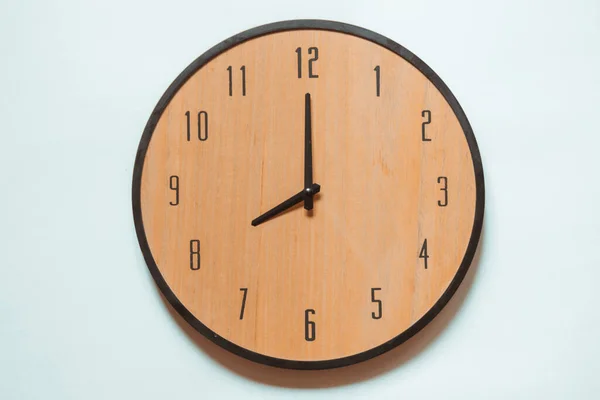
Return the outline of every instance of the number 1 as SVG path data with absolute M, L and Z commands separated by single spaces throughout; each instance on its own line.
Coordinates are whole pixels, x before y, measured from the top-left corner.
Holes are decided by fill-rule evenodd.
M 374 69 L 374 70 L 376 73 L 376 96 L 379 97 L 380 97 L 380 67 L 378 64 Z

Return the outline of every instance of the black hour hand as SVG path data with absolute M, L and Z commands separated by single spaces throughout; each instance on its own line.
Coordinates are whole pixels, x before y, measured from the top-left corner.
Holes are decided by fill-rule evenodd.
M 315 183 L 311 185 L 311 187 L 304 189 L 298 193 L 256 218 L 251 222 L 252 226 L 256 226 L 287 210 L 288 209 L 310 197 L 311 198 L 320 191 L 320 185 Z

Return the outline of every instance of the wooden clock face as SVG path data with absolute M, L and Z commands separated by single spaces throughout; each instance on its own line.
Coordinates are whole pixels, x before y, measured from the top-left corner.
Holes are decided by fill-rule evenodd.
M 362 28 L 326 21 L 289 21 L 256 28 L 225 41 L 194 61 L 174 82 L 157 105 L 144 132 L 136 160 L 133 187 L 134 215 L 139 241 L 151 273 L 167 299 L 190 324 L 215 343 L 245 358 L 275 366 L 306 369 L 338 367 L 371 358 L 400 344 L 426 325 L 450 299 L 464 276 L 473 257 L 481 231 L 484 197 L 483 174 L 477 146 L 467 119 L 451 92 L 430 68 L 400 45 Z

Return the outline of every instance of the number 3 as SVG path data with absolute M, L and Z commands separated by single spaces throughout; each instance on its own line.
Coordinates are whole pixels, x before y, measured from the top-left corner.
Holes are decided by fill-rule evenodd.
M 447 206 L 448 204 L 448 181 L 447 177 L 441 176 L 442 177 L 438 177 L 437 182 L 443 184 L 443 187 L 439 189 L 444 193 L 444 197 L 443 201 L 438 200 L 438 206 L 443 207 Z

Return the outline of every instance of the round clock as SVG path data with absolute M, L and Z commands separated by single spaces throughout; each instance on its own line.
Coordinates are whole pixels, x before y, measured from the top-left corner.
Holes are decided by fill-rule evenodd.
M 466 116 L 447 86 L 425 63 L 402 46 L 378 34 L 358 27 L 329 21 L 299 20 L 264 25 L 229 38 L 200 56 L 179 75 L 159 101 L 146 126 L 137 152 L 133 180 L 133 207 L 136 231 L 147 265 L 163 295 L 190 325 L 216 344 L 247 359 L 279 367 L 302 369 L 318 369 L 345 366 L 377 356 L 404 342 L 431 321 L 457 290 L 474 256 L 482 226 L 484 207 L 484 178 L 478 147 Z

